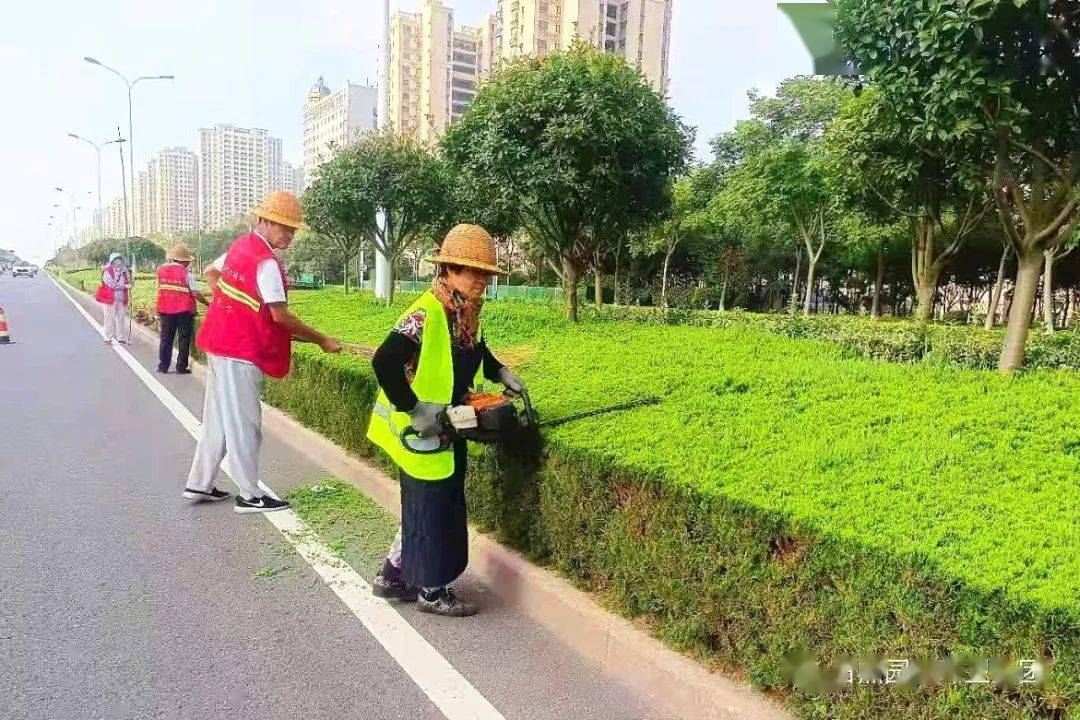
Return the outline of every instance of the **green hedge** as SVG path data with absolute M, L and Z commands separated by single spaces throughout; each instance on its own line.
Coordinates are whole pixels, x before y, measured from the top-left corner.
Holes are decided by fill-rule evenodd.
M 1054 661 L 1050 686 L 1009 691 L 962 685 L 936 691 L 862 687 L 845 695 L 816 698 L 790 694 L 791 707 L 804 717 L 821 719 L 1074 718 L 1080 689 L 1080 549 L 1078 540 L 1080 421 L 1074 408 L 1079 385 L 1070 371 L 1034 371 L 1013 378 L 934 364 L 876 363 L 835 345 L 742 327 L 696 327 L 592 317 L 573 327 L 544 304 L 491 303 L 485 310 L 486 334 L 494 350 L 526 346 L 536 351 L 522 373 L 544 418 L 655 394 L 662 404 L 547 430 L 548 461 L 535 477 L 505 471 L 509 458 L 478 452 L 468 483 L 472 520 L 593 591 L 628 616 L 644 618 L 663 640 L 708 660 L 745 667 L 757 686 L 787 695 L 781 673 L 785 653 L 800 646 L 826 661 L 843 653 L 945 658 L 956 651 L 1033 658 L 1047 652 Z M 354 357 L 323 355 L 310 346 L 297 346 L 294 371 L 286 380 L 266 383 L 265 398 L 356 453 L 370 454 L 364 434 L 376 388 L 368 364 Z M 349 341 L 378 343 L 409 298 L 388 309 L 361 294 L 344 297 L 314 292 L 293 295 L 298 315 Z
M 1004 327 L 987 331 L 981 326 L 932 323 L 924 324 L 905 318 L 888 318 L 874 319 L 867 316 L 837 315 L 815 315 L 811 316 L 765 313 L 674 310 L 664 311 L 654 308 L 623 306 L 606 306 L 600 311 L 590 308 L 585 311 L 594 320 L 600 322 L 631 322 L 649 324 L 674 324 L 701 327 L 751 329 L 795 338 L 819 340 L 835 343 L 852 356 L 894 362 L 912 363 L 921 361 L 972 369 L 996 369 L 1004 337 Z M 1029 337 L 1026 367 L 1030 369 L 1080 369 L 1080 332 L 1073 330 L 1060 331 L 1048 337 L 1036 323 Z
M 475 522 L 602 596 L 629 616 L 645 616 L 663 640 L 708 659 L 745 666 L 757 686 L 781 691 L 784 652 L 801 645 L 826 660 L 840 653 L 945 657 L 954 651 L 1032 658 L 1049 651 L 1055 662 L 1050 689 L 1006 692 L 960 685 L 945 692 L 868 689 L 820 701 L 794 694 L 792 708 L 810 718 L 1058 718 L 1074 706 L 1078 685 L 1080 550 L 1074 529 L 1080 501 L 1075 481 L 1080 425 L 1073 408 L 1077 385 L 1070 373 L 1041 371 L 1014 378 L 947 367 L 878 363 L 852 358 L 833 345 L 743 329 L 652 325 L 594 319 L 572 328 L 552 308 L 492 303 L 485 311 L 487 336 L 495 349 L 530 344 L 537 352 L 523 372 L 540 411 L 546 418 L 648 394 L 663 397 L 661 405 L 566 426 L 547 432 L 549 459 L 538 476 L 524 481 L 489 450 L 475 459 L 469 481 L 470 513 Z M 376 385 L 365 362 L 301 348 L 293 375 L 267 386 L 266 398 L 359 454 L 372 452 L 363 437 Z M 379 341 L 407 299 L 389 310 L 360 295 L 346 299 L 307 294 L 293 301 L 298 314 L 351 341 Z

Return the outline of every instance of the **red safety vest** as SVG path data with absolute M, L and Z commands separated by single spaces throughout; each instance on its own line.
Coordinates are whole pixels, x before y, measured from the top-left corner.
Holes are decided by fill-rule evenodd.
M 161 265 L 157 272 L 157 312 L 165 314 L 192 313 L 196 312 L 196 300 L 194 295 L 191 291 L 187 281 L 188 269 L 179 263 L 171 262 Z
M 257 272 L 259 264 L 268 258 L 277 261 L 286 293 L 288 288 L 286 273 L 269 245 L 258 234 L 252 233 L 236 238 L 227 252 L 212 300 L 196 340 L 197 346 L 209 354 L 252 362 L 270 377 L 281 378 L 289 372 L 291 357 L 291 334 L 273 321 L 269 308 L 262 300 L 258 289 Z
M 105 283 L 104 279 L 95 292 L 94 298 L 100 303 L 109 305 L 114 304 L 116 292 Z M 106 265 L 103 271 L 103 275 L 108 273 L 111 281 L 116 282 L 118 273 L 111 265 Z M 129 285 L 131 284 L 126 271 L 121 271 L 120 275 L 126 280 Z M 127 305 L 127 295 L 125 290 L 124 299 L 124 304 Z

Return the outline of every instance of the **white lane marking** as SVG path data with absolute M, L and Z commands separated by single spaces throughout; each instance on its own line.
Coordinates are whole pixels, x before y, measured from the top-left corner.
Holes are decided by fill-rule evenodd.
M 290 542 L 309 565 L 344 603 L 448 720 L 505 720 L 501 714 L 422 636 L 386 601 L 373 597 L 369 584 L 350 566 L 340 559 L 294 511 L 288 510 L 264 515 Z M 191 435 L 197 441 L 201 426 L 197 418 L 122 346 L 114 345 L 114 350 Z M 103 335 L 103 328 L 68 291 L 50 276 L 57 287 L 99 334 Z M 279 497 L 260 480 L 260 486 L 272 496 Z

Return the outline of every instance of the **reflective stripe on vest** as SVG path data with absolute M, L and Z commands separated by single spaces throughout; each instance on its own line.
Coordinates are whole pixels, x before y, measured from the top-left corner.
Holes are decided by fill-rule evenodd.
M 219 277 L 217 283 L 222 293 L 234 300 L 243 304 L 249 307 L 254 311 L 258 312 L 260 308 L 261 304 L 259 300 L 247 294 Z
M 408 447 L 401 443 L 401 431 L 411 426 L 410 416 L 393 408 L 384 391 L 380 389 L 373 411 L 366 438 L 386 452 L 399 468 L 413 478 L 429 481 L 439 481 L 452 477 L 454 470 L 453 448 L 431 454 L 420 454 L 409 449 L 428 451 L 437 449 L 441 442 L 439 438 L 410 438 Z M 426 312 L 419 359 L 411 388 L 420 401 L 449 405 L 453 389 L 453 367 L 450 334 L 444 309 L 438 299 L 428 290 L 403 314 L 401 320 L 420 310 Z
M 190 293 L 190 288 L 186 286 L 178 285 L 166 282 L 159 282 L 158 285 L 159 290 L 167 290 L 186 294 Z

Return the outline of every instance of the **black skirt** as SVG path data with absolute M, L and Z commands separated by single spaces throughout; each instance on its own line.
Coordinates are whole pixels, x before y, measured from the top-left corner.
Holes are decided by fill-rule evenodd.
M 401 471 L 402 535 L 402 577 L 405 583 L 419 587 L 436 587 L 448 585 L 464 571 L 468 562 L 468 540 L 465 483 L 467 456 L 465 441 L 458 441 L 454 446 L 455 469 L 452 477 L 439 481 L 418 480 Z

